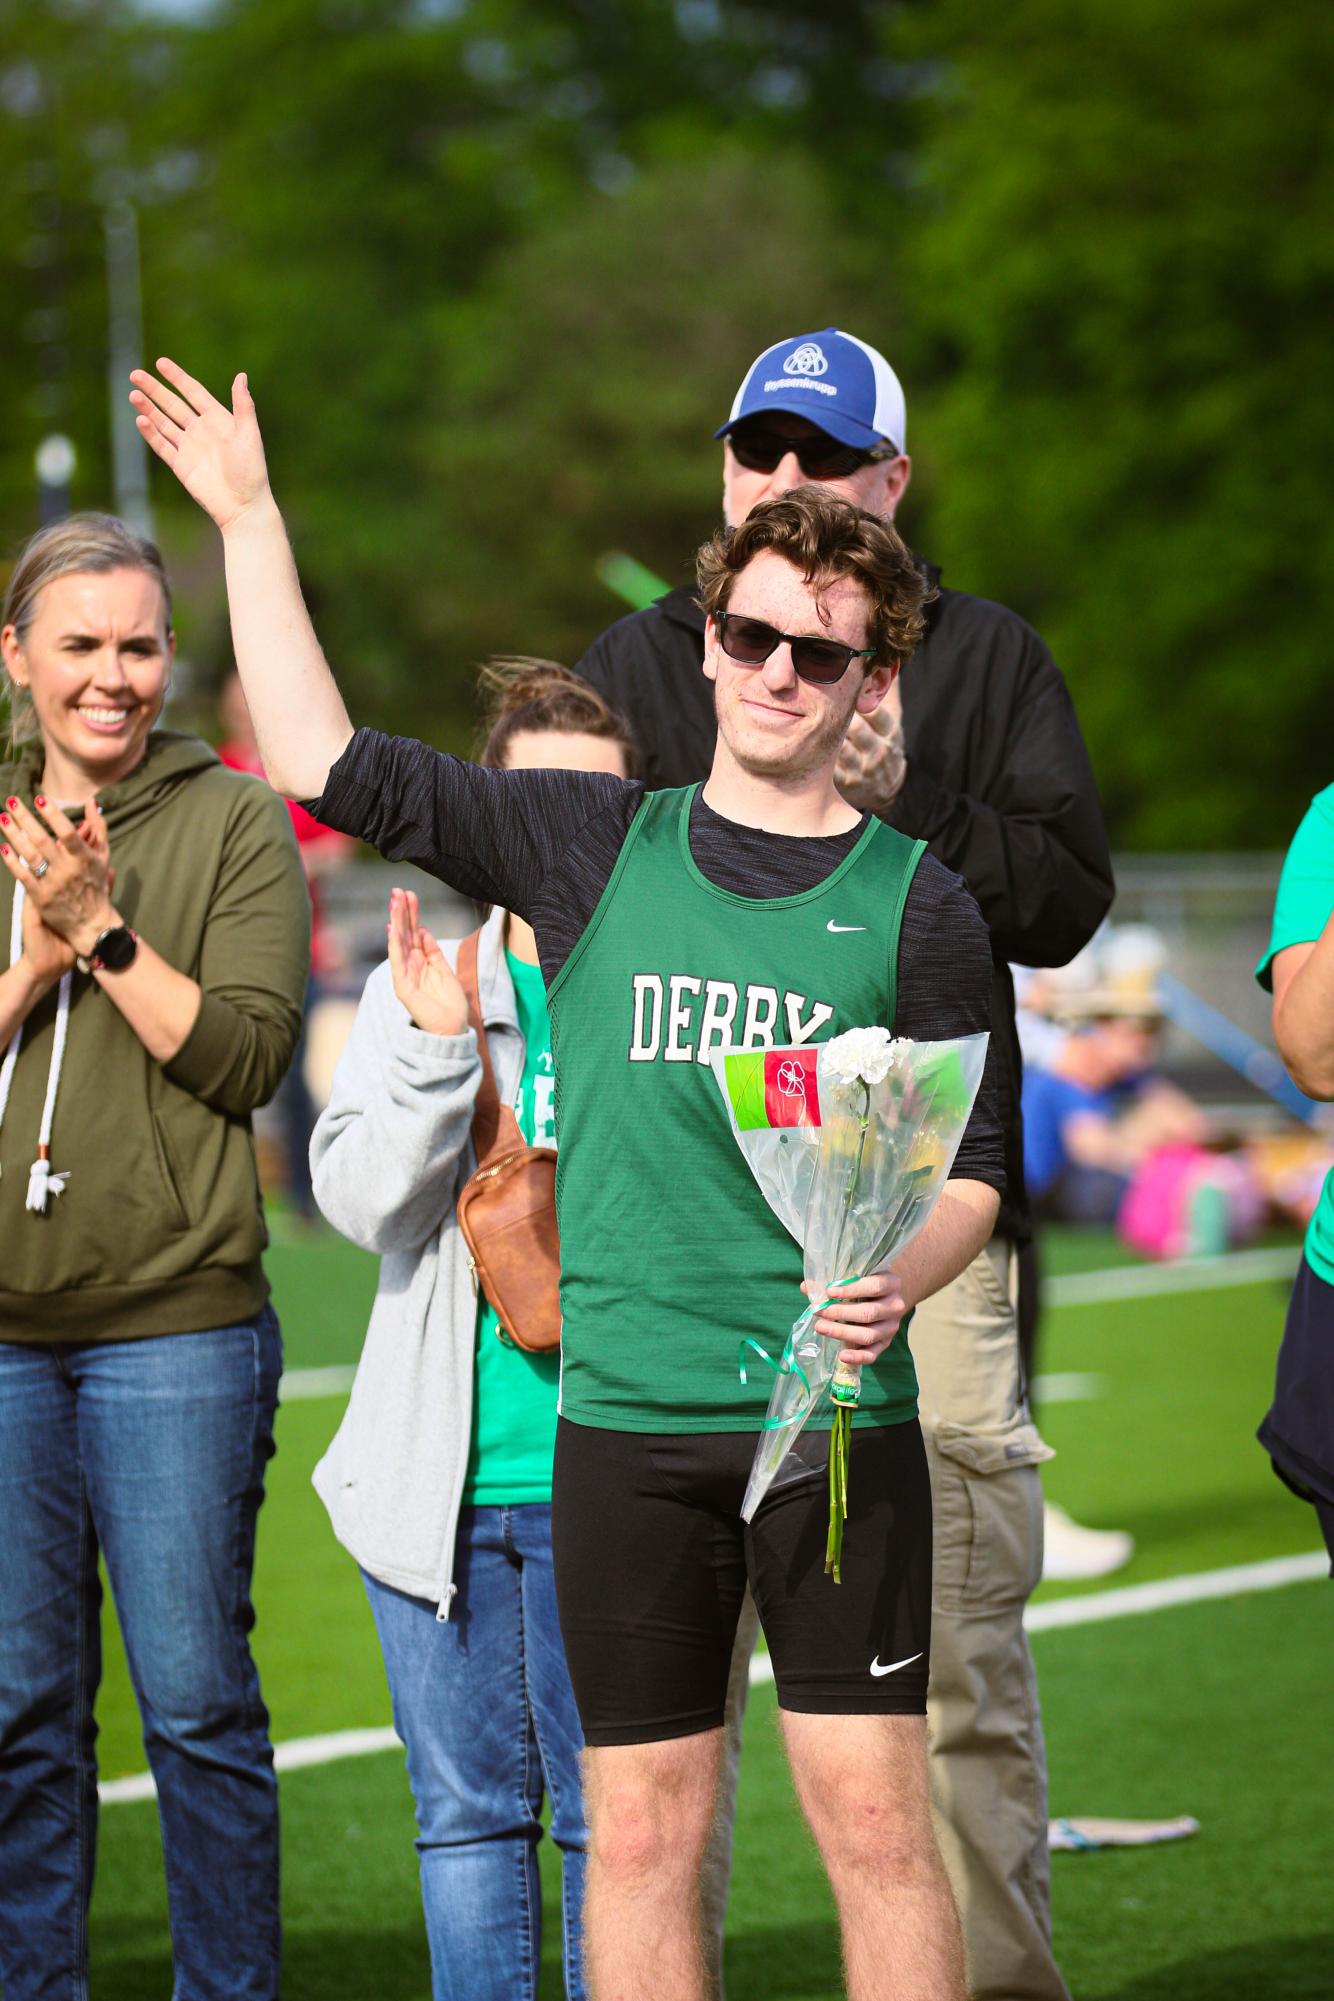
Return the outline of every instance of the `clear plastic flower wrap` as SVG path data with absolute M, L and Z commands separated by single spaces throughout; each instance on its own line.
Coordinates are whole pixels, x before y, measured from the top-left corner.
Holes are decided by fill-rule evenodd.
M 884 1028 L 853 1029 L 821 1045 L 718 1051 L 711 1058 L 735 1137 L 771 1209 L 802 1247 L 811 1303 L 794 1324 L 777 1359 L 752 1337 L 742 1341 L 739 1362 L 743 1379 L 758 1360 L 772 1365 L 776 1375 L 741 1511 L 748 1523 L 773 1482 L 811 1473 L 828 1456 L 831 1520 L 827 1568 L 837 1580 L 847 1499 L 847 1450 L 852 1408 L 860 1392 L 860 1372 L 838 1365 L 839 1340 L 817 1335 L 814 1325 L 834 1286 L 891 1264 L 925 1224 L 948 1177 L 980 1083 L 988 1039 L 985 1033 L 946 1041 L 895 1040 Z M 810 1420 L 833 1407 L 831 1432 L 802 1437 Z

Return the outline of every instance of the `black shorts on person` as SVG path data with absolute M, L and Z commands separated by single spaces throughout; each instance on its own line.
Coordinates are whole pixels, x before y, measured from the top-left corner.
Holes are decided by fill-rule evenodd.
M 823 1571 L 828 1521 L 828 1476 L 815 1470 L 770 1490 L 750 1527 L 741 1521 L 740 1509 L 757 1440 L 749 1433 L 648 1434 L 596 1429 L 559 1420 L 553 1484 L 553 1553 L 560 1618 L 570 1673 L 586 1740 L 595 1747 L 674 1739 L 721 1726 L 738 1614 L 749 1579 L 774 1666 L 779 1707 L 798 1712 L 833 1715 L 924 1714 L 928 1673 L 931 1576 L 931 1500 L 918 1422 L 854 1429 L 841 1584 Z

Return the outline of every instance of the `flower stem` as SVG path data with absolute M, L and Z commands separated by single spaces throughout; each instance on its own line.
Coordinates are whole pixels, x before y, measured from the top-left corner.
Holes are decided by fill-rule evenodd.
M 830 1512 L 825 1564 L 825 1573 L 832 1576 L 835 1584 L 841 1584 L 841 1558 L 844 1528 L 847 1513 L 848 1469 L 852 1412 L 848 1406 L 836 1406 L 830 1435 L 829 1464 Z
M 844 1525 L 847 1517 L 850 1440 L 853 1408 L 860 1397 L 860 1372 L 853 1376 L 839 1366 L 835 1371 L 833 1388 L 835 1407 L 829 1447 L 830 1516 L 824 1572 L 841 1584 L 841 1559 Z M 870 1086 L 863 1080 L 863 1105 L 859 1120 L 857 1149 L 845 1195 L 833 1262 L 834 1273 L 839 1272 L 844 1239 L 859 1183 L 870 1120 Z

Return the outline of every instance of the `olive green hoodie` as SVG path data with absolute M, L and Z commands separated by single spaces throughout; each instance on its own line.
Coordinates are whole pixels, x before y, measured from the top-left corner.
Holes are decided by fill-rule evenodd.
M 310 904 L 286 805 L 261 780 L 226 770 L 201 740 L 155 730 L 135 771 L 99 793 L 116 874 L 113 900 L 124 920 L 167 961 L 202 985 L 200 1012 L 182 1049 L 165 1065 L 152 1059 L 96 979 L 75 971 L 51 1137 L 51 1168 L 69 1179 L 40 1214 L 24 1207 L 52 1059 L 58 993 L 52 991 L 26 1020 L 0 1133 L 0 1339 L 11 1341 L 97 1340 L 193 1331 L 248 1319 L 268 1295 L 260 1257 L 266 1241 L 249 1114 L 273 1095 L 297 1041 L 309 958 Z M 42 748 L 36 743 L 0 769 L 0 799 L 14 793 L 30 806 L 41 784 Z M 0 968 L 9 963 L 14 883 L 0 871 Z

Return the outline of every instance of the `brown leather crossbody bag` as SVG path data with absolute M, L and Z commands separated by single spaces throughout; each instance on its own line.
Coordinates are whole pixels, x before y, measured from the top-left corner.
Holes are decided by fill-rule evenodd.
M 470 1269 L 495 1311 L 505 1336 L 520 1348 L 536 1354 L 557 1348 L 561 1337 L 559 1241 L 555 1205 L 556 1152 L 553 1148 L 526 1144 L 512 1109 L 500 1103 L 481 1013 L 477 968 L 478 933 L 461 941 L 456 968 L 468 1002 L 469 1019 L 477 1038 L 483 1074 L 475 1105 L 472 1130 L 478 1165 L 460 1192 L 457 1204 L 458 1221 L 469 1250 Z

